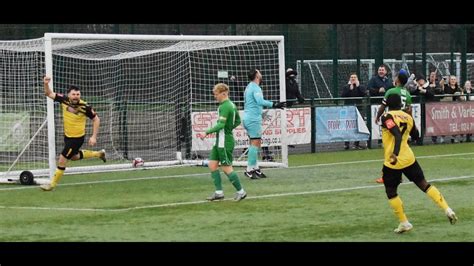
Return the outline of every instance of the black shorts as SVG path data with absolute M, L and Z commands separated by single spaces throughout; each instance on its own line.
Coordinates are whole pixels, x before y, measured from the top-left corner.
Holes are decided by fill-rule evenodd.
M 383 174 L 384 185 L 387 187 L 397 187 L 401 183 L 402 173 L 412 182 L 416 183 L 424 179 L 424 174 L 420 166 L 416 160 L 413 164 L 405 168 L 401 169 L 393 169 L 388 167 L 384 165 L 382 170 Z
M 61 154 L 65 157 L 65 158 L 70 159 L 75 155 L 78 154 L 80 149 L 83 144 L 85 137 L 86 136 L 84 136 L 77 138 L 70 138 L 65 136 L 64 139 L 65 145 L 63 150 Z

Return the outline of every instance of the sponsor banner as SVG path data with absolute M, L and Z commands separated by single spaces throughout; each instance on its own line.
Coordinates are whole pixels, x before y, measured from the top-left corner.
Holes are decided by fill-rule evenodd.
M 307 144 L 311 142 L 311 109 L 309 108 L 286 108 L 287 126 L 287 141 L 288 145 Z M 216 141 L 215 134 L 208 135 L 204 141 L 199 138 L 204 134 L 205 130 L 215 125 L 217 121 L 217 111 L 212 112 L 193 112 L 191 117 L 192 121 L 192 151 L 211 150 Z M 268 109 L 263 111 L 262 132 L 262 146 L 276 146 L 281 145 L 281 125 L 280 121 L 281 109 Z M 246 148 L 249 144 L 249 140 L 246 132 L 242 124 L 233 130 L 235 141 L 235 148 Z M 240 116 L 243 120 L 243 111 L 239 111 Z
M 25 113 L 0 113 L 0 123 L 3 127 L 0 127 L 0 152 L 19 152 L 25 147 L 28 142 L 30 138 L 30 118 L 28 113 L 24 112 Z
M 369 136 L 369 131 L 363 119 L 355 106 L 343 106 L 339 107 L 316 107 L 316 143 L 324 143 L 344 141 L 361 141 L 368 140 Z
M 474 102 L 467 101 L 469 102 L 434 102 L 426 103 L 425 115 L 426 119 L 426 136 L 441 136 L 446 135 L 469 134 L 474 134 Z
M 370 121 L 372 126 L 371 130 L 372 132 L 372 139 L 380 139 L 382 138 L 382 134 L 380 120 L 378 124 L 375 123 L 375 117 L 377 116 L 377 112 L 380 105 L 371 105 L 371 111 L 372 121 Z M 412 114 L 416 126 L 419 131 L 421 137 L 421 105 L 418 103 L 410 105 L 412 106 Z

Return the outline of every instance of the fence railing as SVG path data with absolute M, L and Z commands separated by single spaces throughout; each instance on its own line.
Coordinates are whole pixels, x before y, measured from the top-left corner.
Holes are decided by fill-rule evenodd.
M 293 107 L 311 107 L 311 127 L 311 152 L 316 153 L 316 124 L 314 123 L 316 114 L 316 107 L 347 106 L 346 101 L 351 101 L 350 106 L 356 106 L 364 119 L 367 127 L 371 133 L 368 139 L 368 148 L 372 148 L 372 141 L 374 140 L 372 136 L 372 119 L 376 119 L 372 115 L 371 106 L 380 104 L 383 98 L 384 97 L 371 97 L 369 96 L 365 97 L 350 97 L 328 98 L 306 98 L 304 103 Z M 436 95 L 427 101 L 426 97 L 422 96 L 412 96 L 413 103 L 419 103 L 420 105 L 421 127 L 417 129 L 420 131 L 421 136 L 420 141 L 416 144 L 423 145 L 423 140 L 426 134 L 426 116 L 425 112 L 427 103 L 440 102 L 453 102 L 453 97 L 456 98 L 463 97 L 464 101 L 474 101 L 474 94 L 465 94 L 461 95 L 457 94 L 450 94 Z M 474 133 L 474 125 L 472 125 L 470 134 Z M 467 113 L 474 113 L 474 110 L 466 110 Z M 290 102 L 296 102 L 296 100 L 287 100 Z

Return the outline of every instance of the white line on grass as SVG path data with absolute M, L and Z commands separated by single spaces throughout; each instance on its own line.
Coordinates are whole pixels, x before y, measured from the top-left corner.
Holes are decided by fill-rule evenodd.
M 471 158 L 445 158 L 445 160 L 474 160 L 474 157 L 469 157 Z
M 93 211 L 102 212 L 113 211 L 113 209 L 109 209 L 81 208 L 58 207 L 44 207 L 26 206 L 0 206 L 0 209 L 6 209 L 35 210 L 45 210 L 52 211 L 50 210 L 59 211 L 86 211 L 88 212 Z
M 380 159 L 374 159 L 370 160 L 352 161 L 346 162 L 326 163 L 310 165 L 306 165 L 290 167 L 288 167 L 292 169 L 295 168 L 306 168 L 322 166 L 329 166 L 340 165 L 353 164 L 366 163 L 377 162 L 381 162 L 384 160 Z M 458 153 L 456 154 L 450 154 L 436 155 L 416 156 L 417 160 L 418 159 L 437 158 L 444 157 L 465 156 L 466 155 L 474 155 L 474 153 Z M 271 170 L 272 168 L 266 169 L 264 170 Z M 272 169 L 277 169 L 279 168 L 274 168 Z
M 72 186 L 81 185 L 100 184 L 122 182 L 157 179 L 174 178 L 183 177 L 204 176 L 208 177 L 209 173 L 198 173 L 196 174 L 184 174 L 178 175 L 158 176 L 148 177 L 130 178 L 107 180 L 103 180 L 82 182 L 61 184 L 58 186 Z M 326 166 L 343 165 L 365 163 L 378 162 L 382 162 L 382 159 L 374 159 L 372 160 L 349 161 L 343 162 L 327 163 L 308 165 L 306 165 L 289 167 L 286 169 L 306 168 Z M 458 153 L 456 154 L 430 155 L 426 156 L 417 156 L 417 158 L 425 159 L 426 158 L 452 157 L 457 156 L 474 155 L 474 153 Z M 37 189 L 37 186 L 17 186 L 13 187 L 5 188 L 0 188 L 0 191 L 7 190 L 35 189 Z M 266 168 L 265 171 L 274 170 L 280 170 L 283 168 Z
M 184 177 L 201 176 L 205 175 L 209 175 L 209 173 L 200 173 L 196 174 L 187 174 L 177 175 L 161 176 L 147 177 L 127 178 L 121 179 L 107 180 L 87 181 L 85 182 L 69 183 L 57 185 L 62 187 L 65 186 L 87 185 L 93 184 L 112 183 L 119 182 L 136 181 L 140 180 L 161 179 L 169 178 Z M 5 190 L 9 190 L 30 189 L 35 189 L 38 187 L 36 186 L 23 186 L 21 187 L 0 188 L 0 191 Z
M 109 209 L 105 208 L 100 209 L 88 208 L 63 208 L 49 207 L 7 206 L 0 206 L 0 209 L 11 209 L 34 210 L 63 211 L 83 211 L 106 212 L 121 212 L 145 209 L 182 206 L 209 203 L 208 201 L 204 200 L 200 200 L 198 201 L 178 202 L 172 203 L 168 203 L 152 205 L 138 206 L 134 207 Z M 278 193 L 255 196 L 247 197 L 246 200 L 259 199 L 280 197 L 293 196 L 325 193 L 332 192 L 343 192 L 355 190 L 383 187 L 383 185 L 370 185 L 366 186 L 360 186 L 344 188 L 329 189 L 298 192 Z M 430 180 L 430 182 L 439 182 L 472 178 L 474 177 L 474 175 L 469 176 L 451 177 Z M 411 182 L 405 182 L 400 185 L 405 185 L 412 184 Z M 231 199 L 226 199 L 223 201 L 228 201 Z

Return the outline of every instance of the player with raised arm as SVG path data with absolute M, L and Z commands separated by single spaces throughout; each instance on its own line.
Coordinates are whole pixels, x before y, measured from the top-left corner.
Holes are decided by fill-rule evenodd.
M 410 92 L 404 88 L 404 87 L 408 80 L 408 73 L 403 69 L 401 69 L 395 81 L 395 87 L 390 89 L 385 93 L 384 98 L 381 105 L 380 105 L 375 119 L 376 123 L 378 123 L 387 106 L 386 102 L 388 97 L 392 94 L 396 94 L 400 95 L 402 103 L 402 107 L 401 109 L 411 115 L 412 111 L 411 106 L 412 102 L 412 98 Z
M 257 157 L 258 159 L 259 150 L 261 146 L 262 126 L 262 117 L 263 107 L 284 109 L 286 102 L 272 102 L 264 99 L 261 87 L 260 86 L 263 80 L 262 75 L 259 69 L 255 68 L 249 71 L 248 76 L 250 81 L 245 90 L 244 95 L 244 110 L 243 125 L 247 132 L 250 142 L 248 150 L 248 162 L 246 171 L 243 173 L 249 178 L 254 179 L 265 178 L 266 176 L 258 166 Z
M 390 89 L 385 93 L 384 98 L 381 105 L 380 105 L 375 119 L 375 123 L 379 125 L 379 121 L 387 106 L 386 102 L 388 97 L 393 94 L 400 95 L 402 103 L 401 109 L 411 115 L 412 114 L 412 110 L 411 106 L 412 102 L 412 98 L 410 93 L 405 87 L 406 82 L 407 84 L 408 78 L 408 73 L 403 69 L 401 69 L 395 81 L 395 87 Z M 381 177 L 374 180 L 378 183 L 383 183 L 383 178 Z
M 394 232 L 401 233 L 411 230 L 413 226 L 408 220 L 405 214 L 402 201 L 396 192 L 403 174 L 419 188 L 424 192 L 441 208 L 442 208 L 451 224 L 454 224 L 458 219 L 456 215 L 437 188 L 426 181 L 423 171 L 417 161 L 407 141 L 410 135 L 415 141 L 420 137 L 411 115 L 401 110 L 402 104 L 401 98 L 399 94 L 392 94 L 387 97 L 385 101 L 390 110 L 382 117 L 382 139 L 384 146 L 384 151 L 383 176 L 386 195 L 392 208 L 400 223 Z
M 233 152 L 235 144 L 233 133 L 233 131 L 241 122 L 240 116 L 236 106 L 229 98 L 229 87 L 223 83 L 219 83 L 214 86 L 213 91 L 214 97 L 220 104 L 218 110 L 218 119 L 216 125 L 206 130 L 204 135 L 200 138 L 203 139 L 209 134 L 216 133 L 216 141 L 210 153 L 208 166 L 211 172 L 211 176 L 214 182 L 215 187 L 215 191 L 207 200 L 212 201 L 224 199 L 224 195 L 219 168 L 219 163 L 221 164 L 221 168 L 228 177 L 237 192 L 234 198 L 235 201 L 239 201 L 245 198 L 247 195 L 240 182 L 238 175 L 234 172 L 232 164 L 233 162 Z
M 106 156 L 104 148 L 100 151 L 80 150 L 85 138 L 86 117 L 90 118 L 93 122 L 93 132 L 87 143 L 91 146 L 95 146 L 97 142 L 97 136 L 99 131 L 100 121 L 99 117 L 91 106 L 81 99 L 80 89 L 75 86 L 70 86 L 67 91 L 67 95 L 53 92 L 49 87 L 50 77 L 46 76 L 43 78 L 44 84 L 44 92 L 46 96 L 57 102 L 61 103 L 61 107 L 63 114 L 64 137 L 65 146 L 59 157 L 57 164 L 57 168 L 50 184 L 45 184 L 40 186 L 43 191 L 52 191 L 62 177 L 67 165 L 68 160 L 78 160 L 90 158 L 99 158 L 106 163 Z

